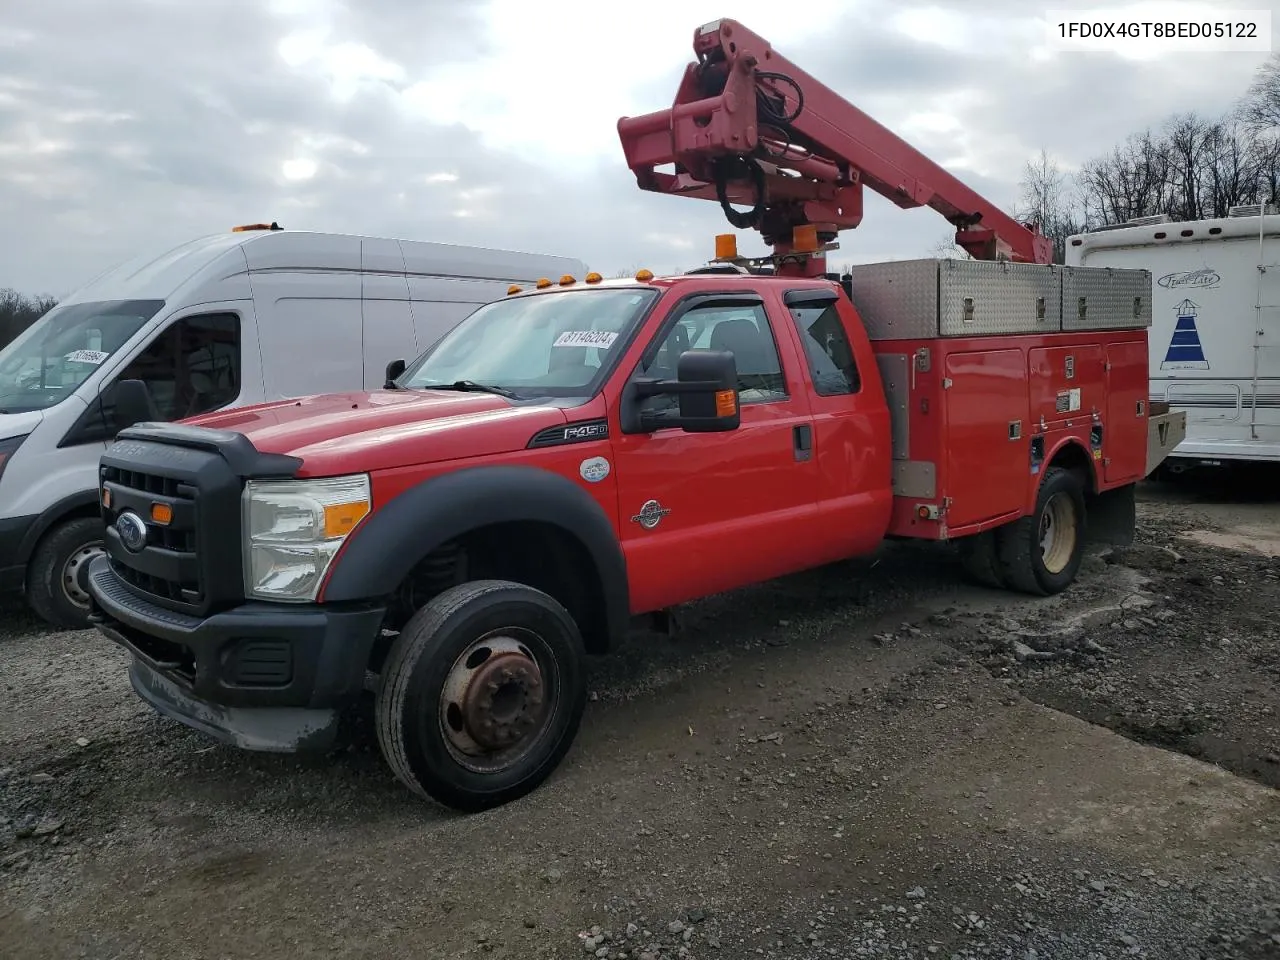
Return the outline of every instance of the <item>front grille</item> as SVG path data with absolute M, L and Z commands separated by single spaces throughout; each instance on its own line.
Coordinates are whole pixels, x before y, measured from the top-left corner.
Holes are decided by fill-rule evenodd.
M 302 461 L 292 457 L 259 452 L 245 435 L 177 424 L 150 424 L 124 429 L 100 459 L 100 483 L 109 496 L 101 509 L 106 528 L 105 545 L 117 581 L 132 594 L 176 613 L 203 618 L 244 603 L 241 503 L 245 480 L 260 477 L 282 478 L 295 476 Z M 145 545 L 129 550 L 115 525 L 122 511 L 128 509 L 148 523 Z M 154 505 L 168 505 L 174 513 L 168 524 L 150 521 Z
M 185 607 L 200 605 L 206 597 L 198 560 L 200 542 L 196 489 L 190 484 L 176 478 L 112 466 L 103 466 L 101 470 L 102 487 L 109 495 L 109 505 L 103 504 L 103 520 L 110 529 L 122 513 L 130 509 L 147 523 L 147 543 L 140 552 L 133 553 L 120 546 L 109 551 L 111 566 L 118 576 L 138 592 Z M 172 512 L 172 520 L 165 525 L 149 519 L 154 505 L 167 506 Z
M 127 567 L 112 558 L 111 567 L 124 581 L 144 593 L 185 604 L 200 602 L 203 596 L 199 582 L 170 579 L 149 574 Z

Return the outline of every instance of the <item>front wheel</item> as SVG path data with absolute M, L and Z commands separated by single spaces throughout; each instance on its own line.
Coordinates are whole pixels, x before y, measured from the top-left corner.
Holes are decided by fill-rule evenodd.
M 498 806 L 531 792 L 552 773 L 569 749 L 577 733 L 586 704 L 583 643 L 575 621 L 555 599 L 533 588 L 507 581 L 477 581 L 450 588 L 430 601 L 411 618 L 391 648 L 379 681 L 376 697 L 376 728 L 382 754 L 398 778 L 419 795 L 466 813 Z
M 1029 515 L 996 531 L 996 545 L 1000 572 L 1005 583 L 1017 591 L 1045 596 L 1057 594 L 1070 585 L 1076 577 L 1083 559 L 1086 539 L 1086 516 L 1083 484 L 1076 473 L 1054 466 L 1047 471 L 1039 488 L 1035 510 Z
M 26 589 L 28 603 L 35 613 L 51 625 L 69 629 L 83 629 L 89 626 L 89 598 L 86 575 L 90 560 L 103 553 L 103 523 L 99 517 L 73 519 L 58 525 L 41 540 L 29 561 Z

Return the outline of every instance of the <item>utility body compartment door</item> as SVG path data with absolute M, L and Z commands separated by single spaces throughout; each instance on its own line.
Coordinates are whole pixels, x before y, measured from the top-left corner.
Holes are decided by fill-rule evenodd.
M 1107 405 L 1101 449 L 1102 464 L 1101 479 L 1106 484 L 1141 480 L 1147 473 L 1147 442 L 1149 410 L 1149 349 L 1145 338 L 1107 344 L 1106 352 Z
M 730 349 L 736 356 L 739 377 L 740 427 L 730 432 L 687 433 L 677 427 L 657 429 L 650 433 L 622 433 L 615 403 L 610 403 L 621 541 L 628 566 L 633 613 L 651 611 L 769 579 L 812 565 L 812 542 L 818 532 L 816 500 L 817 459 L 813 455 L 813 419 L 794 341 L 771 317 L 761 296 L 734 293 L 695 295 L 677 302 L 646 338 L 643 353 L 627 377 L 675 378 L 679 354 L 690 349 Z M 656 415 L 675 406 L 675 397 L 660 396 L 638 401 Z
M 986 521 L 1024 510 L 1030 466 L 1026 354 L 1020 347 L 948 353 L 944 373 L 950 384 L 945 390 L 947 467 L 944 493 L 951 501 L 946 510 L 947 526 L 954 528 Z
M 1048 431 L 1070 422 L 1078 422 L 1081 417 L 1090 418 L 1095 412 L 1102 416 L 1105 412 L 1106 383 L 1103 350 L 1097 343 L 1056 347 L 1034 348 L 1028 351 L 1031 416 L 1038 424 L 1042 418 Z

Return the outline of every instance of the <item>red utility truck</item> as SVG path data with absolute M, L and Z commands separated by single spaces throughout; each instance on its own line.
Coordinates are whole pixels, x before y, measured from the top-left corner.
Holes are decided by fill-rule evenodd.
M 1049 264 L 1049 245 L 775 53 L 766 42 L 727 19 L 701 28 L 674 108 L 618 123 L 625 152 L 642 188 L 720 200 L 736 227 L 759 229 L 775 249 L 765 265 L 737 257 L 732 235 L 719 239 L 714 265 L 681 277 L 551 278 L 479 309 L 411 365 L 390 364 L 386 390 L 282 401 L 167 425 L 145 423 L 146 386 L 120 393 L 116 420 L 127 427 L 100 460 L 106 551 L 88 573 L 96 624 L 132 654 L 131 683 L 159 711 L 245 749 L 292 751 L 329 744 L 341 710 L 374 681 L 378 739 L 388 764 L 412 790 L 463 811 L 493 806 L 535 789 L 569 750 L 584 711 L 584 655 L 607 653 L 636 618 L 680 603 L 871 551 L 889 536 L 956 542 L 969 570 L 988 584 L 1052 595 L 1074 580 L 1087 538 L 1125 541 L 1134 531 L 1134 486 L 1179 439 L 1179 416 L 1150 413 L 1147 370 L 1150 276 L 1140 271 L 1066 269 Z M 844 278 L 827 275 L 824 259 L 838 231 L 858 225 L 864 183 L 907 207 L 929 204 L 957 225 L 957 240 L 979 258 L 860 265 Z

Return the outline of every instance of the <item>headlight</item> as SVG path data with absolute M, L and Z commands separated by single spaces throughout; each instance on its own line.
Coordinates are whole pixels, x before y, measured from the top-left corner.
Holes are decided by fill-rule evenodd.
M 265 600 L 302 602 L 314 600 L 329 566 L 347 536 L 371 510 L 370 479 L 365 475 L 324 479 L 280 481 L 248 481 L 243 497 L 244 576 L 246 596 Z

